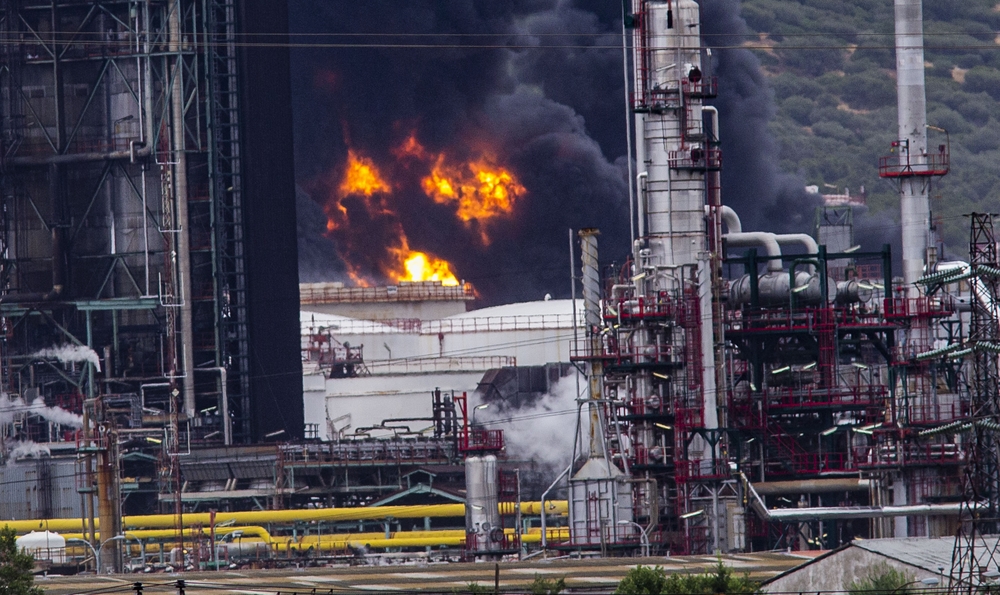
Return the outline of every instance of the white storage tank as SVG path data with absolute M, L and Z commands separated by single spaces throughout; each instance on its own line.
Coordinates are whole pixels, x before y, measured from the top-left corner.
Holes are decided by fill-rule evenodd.
M 16 547 L 21 551 L 32 555 L 36 561 L 47 561 L 60 564 L 66 562 L 66 539 L 57 533 L 48 531 L 37 532 L 33 531 L 16 539 Z

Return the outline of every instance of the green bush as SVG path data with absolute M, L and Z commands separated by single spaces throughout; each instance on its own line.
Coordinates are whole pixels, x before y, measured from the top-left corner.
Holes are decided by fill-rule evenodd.
M 533 595 L 557 595 L 563 591 L 566 587 L 565 578 L 561 577 L 558 579 L 547 579 L 536 574 L 534 580 L 530 586 L 529 592 Z
M 811 122 L 810 115 L 816 106 L 815 102 L 805 97 L 799 96 L 794 96 L 787 99 L 781 103 L 781 109 L 787 113 L 791 118 L 801 125 L 808 126 Z
M 639 565 L 629 571 L 619 583 L 615 591 L 615 595 L 660 595 L 664 590 L 667 580 L 664 570 L 661 566 L 651 567 Z
M 736 576 L 720 560 L 714 570 L 703 574 L 673 574 L 667 577 L 663 568 L 659 566 L 654 567 L 638 566 L 629 571 L 619 584 L 614 593 L 618 595 L 732 595 L 739 594 L 756 595 L 762 593 L 758 583 L 749 579 L 746 575 Z
M 882 563 L 869 568 L 865 576 L 854 580 L 847 585 L 848 595 L 889 595 L 893 593 L 897 595 L 909 595 L 910 591 L 906 585 L 914 580 L 912 576 Z

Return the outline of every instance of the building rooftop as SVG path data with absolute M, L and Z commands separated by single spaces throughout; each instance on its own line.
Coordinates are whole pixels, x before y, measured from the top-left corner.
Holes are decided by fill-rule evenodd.
M 345 303 L 402 302 L 451 301 L 468 302 L 475 299 L 475 291 L 470 283 L 453 286 L 442 285 L 440 281 L 423 281 L 421 282 L 401 282 L 397 285 L 376 287 L 347 287 L 341 282 L 299 283 L 300 303 L 307 305 Z

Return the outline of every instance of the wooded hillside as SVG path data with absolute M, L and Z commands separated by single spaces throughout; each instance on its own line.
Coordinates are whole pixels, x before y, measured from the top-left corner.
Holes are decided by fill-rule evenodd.
M 781 144 L 782 170 L 797 173 L 826 192 L 824 184 L 850 188 L 853 195 L 865 187 L 872 212 L 889 211 L 898 221 L 898 199 L 892 184 L 878 178 L 877 157 L 888 154 L 897 134 L 893 36 L 893 0 L 742 0 L 742 12 L 752 33 L 746 45 L 759 57 L 774 87 L 778 112 L 771 128 Z M 993 0 L 924 0 L 924 13 L 928 124 L 948 130 L 951 142 L 951 173 L 932 187 L 932 211 L 949 252 L 957 257 L 967 254 L 968 220 L 961 215 L 974 210 L 1000 211 L 1000 34 L 1000 5 Z M 944 134 L 931 130 L 929 147 L 947 142 Z

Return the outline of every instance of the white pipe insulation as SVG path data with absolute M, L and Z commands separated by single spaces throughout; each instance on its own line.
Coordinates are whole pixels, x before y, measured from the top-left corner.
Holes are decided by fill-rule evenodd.
M 728 206 L 722 205 L 720 209 L 720 213 L 722 221 L 726 226 L 726 231 L 730 234 L 735 233 L 737 234 L 742 233 L 742 225 L 739 217 L 735 210 Z M 705 214 L 707 218 L 710 214 L 710 208 L 707 204 L 705 207 Z
M 818 253 L 818 244 L 810 235 L 802 233 L 794 233 L 790 234 L 774 234 L 779 245 L 792 245 L 797 244 L 804 247 L 807 255 L 814 255 Z
M 775 234 L 766 232 L 743 232 L 741 233 L 730 233 L 723 236 L 723 238 L 729 247 L 736 248 L 759 247 L 763 247 L 767 256 L 770 258 L 767 263 L 767 269 L 772 272 L 779 272 L 783 270 L 781 258 L 781 250 Z
M 741 220 L 735 210 L 727 206 L 721 206 L 720 214 L 728 233 L 722 237 L 733 247 L 744 247 L 763 246 L 769 257 L 781 257 L 780 245 L 801 245 L 808 255 L 815 255 L 819 252 L 818 244 L 812 236 L 803 233 L 775 234 L 768 232 L 743 232 Z M 769 261 L 768 270 L 774 272 L 782 270 L 782 262 L 780 258 Z M 710 213 L 710 207 L 706 205 L 704 210 L 707 217 Z M 810 270 L 815 271 L 815 267 L 810 264 Z
M 932 504 L 872 507 L 813 507 L 778 509 L 768 509 L 759 494 L 741 471 L 740 478 L 749 501 L 749 505 L 762 520 L 786 522 L 840 519 L 853 519 L 916 516 L 920 515 L 951 516 L 960 515 L 963 503 Z

